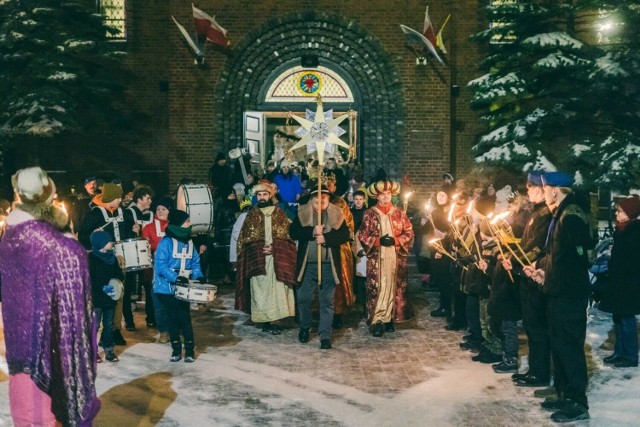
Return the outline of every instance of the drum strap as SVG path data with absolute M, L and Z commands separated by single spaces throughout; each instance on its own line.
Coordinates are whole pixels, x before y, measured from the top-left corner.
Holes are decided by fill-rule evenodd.
M 111 223 L 113 225 L 114 233 L 114 238 L 116 242 L 121 240 L 119 227 L 117 223 L 124 221 L 122 208 L 117 208 L 117 216 L 109 216 L 106 209 L 100 206 L 96 206 L 102 213 L 104 219 L 107 224 Z
M 173 258 L 180 259 L 180 269 L 178 274 L 185 277 L 189 277 L 191 271 L 186 269 L 186 260 L 192 258 L 193 254 L 193 243 L 190 239 L 187 247 L 183 248 L 181 252 L 178 252 L 178 241 L 174 238 L 172 238 L 173 244 L 173 249 L 172 254 Z
M 132 214 L 134 222 L 135 223 L 144 226 L 150 223 L 154 220 L 153 212 L 149 211 L 147 211 L 146 215 L 150 215 L 148 220 L 142 219 L 138 219 L 136 211 L 137 210 L 132 207 L 127 208 Z
M 161 224 L 159 220 L 154 220 L 155 225 L 156 235 L 159 237 L 163 237 L 165 236 L 165 232 L 161 230 Z

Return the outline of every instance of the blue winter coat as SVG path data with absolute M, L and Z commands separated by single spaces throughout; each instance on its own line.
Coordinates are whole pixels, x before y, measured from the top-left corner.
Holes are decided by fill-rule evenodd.
M 164 236 L 160 242 L 155 253 L 154 262 L 154 274 L 153 293 L 174 295 L 175 291 L 174 284 L 177 278 L 181 259 L 173 257 L 173 241 L 175 240 L 170 237 Z M 190 279 L 195 280 L 204 277 L 201 271 L 200 265 L 200 261 L 197 247 L 194 245 L 192 257 L 186 260 L 186 269 L 191 270 Z M 183 242 L 176 240 L 179 254 L 184 248 L 188 248 L 188 243 Z

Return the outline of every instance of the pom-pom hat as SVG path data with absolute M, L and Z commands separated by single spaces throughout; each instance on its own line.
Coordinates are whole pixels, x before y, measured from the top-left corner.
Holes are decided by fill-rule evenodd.
M 39 167 L 32 167 L 19 170 L 12 176 L 12 185 L 15 192 L 23 203 L 40 203 L 51 204 L 56 192 L 56 188 L 54 183 L 44 170 Z

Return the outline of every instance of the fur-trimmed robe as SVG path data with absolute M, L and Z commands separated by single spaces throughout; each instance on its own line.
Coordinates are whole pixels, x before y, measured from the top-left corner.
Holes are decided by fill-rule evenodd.
M 262 251 L 265 245 L 265 230 L 264 215 L 258 207 L 248 212 L 238 238 L 237 249 L 238 255 L 237 264 L 235 308 L 250 314 L 251 310 L 250 279 L 255 276 L 266 275 L 265 255 Z M 276 279 L 292 288 L 296 281 L 295 272 L 296 246 L 289 236 L 289 227 L 290 223 L 284 211 L 276 206 L 272 214 L 272 254 L 274 258 L 274 264 Z

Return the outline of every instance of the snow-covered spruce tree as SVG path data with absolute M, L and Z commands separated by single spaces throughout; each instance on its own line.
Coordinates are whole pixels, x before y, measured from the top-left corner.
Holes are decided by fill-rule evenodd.
M 125 88 L 118 82 L 122 78 L 120 63 L 123 53 L 119 51 L 121 44 L 107 41 L 106 34 L 112 30 L 103 24 L 102 17 L 89 7 L 91 2 L 51 0 L 0 0 L 0 143 L 14 142 L 19 143 L 22 138 L 43 138 L 71 132 L 82 132 L 106 120 L 120 117 L 117 110 L 111 107 Z
M 469 83 L 475 93 L 471 104 L 483 112 L 482 117 L 488 124 L 488 132 L 480 136 L 475 148 L 476 162 L 504 167 L 519 171 L 564 169 L 574 171 L 577 182 L 587 185 L 604 183 L 604 171 L 610 171 L 610 165 L 602 165 L 604 157 L 601 148 L 606 140 L 611 137 L 612 123 L 620 123 L 620 115 L 605 105 L 615 102 L 616 94 L 604 90 L 617 80 L 620 56 L 615 57 L 597 42 L 596 33 L 600 16 L 596 5 L 583 2 L 538 1 L 533 3 L 507 2 L 488 7 L 489 20 L 494 23 L 491 28 L 473 36 L 488 50 L 481 67 L 485 74 Z M 629 135 L 618 130 L 616 135 Z
M 600 51 L 593 71 L 589 77 L 589 84 L 585 103 L 589 104 L 590 121 L 585 125 L 591 134 L 583 146 L 577 146 L 575 152 L 579 153 L 576 160 L 597 164 L 594 180 L 596 184 L 625 192 L 630 188 L 640 188 L 640 41 L 636 32 L 640 25 L 640 4 L 636 1 L 620 0 L 614 1 L 586 0 L 579 3 L 578 18 L 591 23 L 590 30 Z

